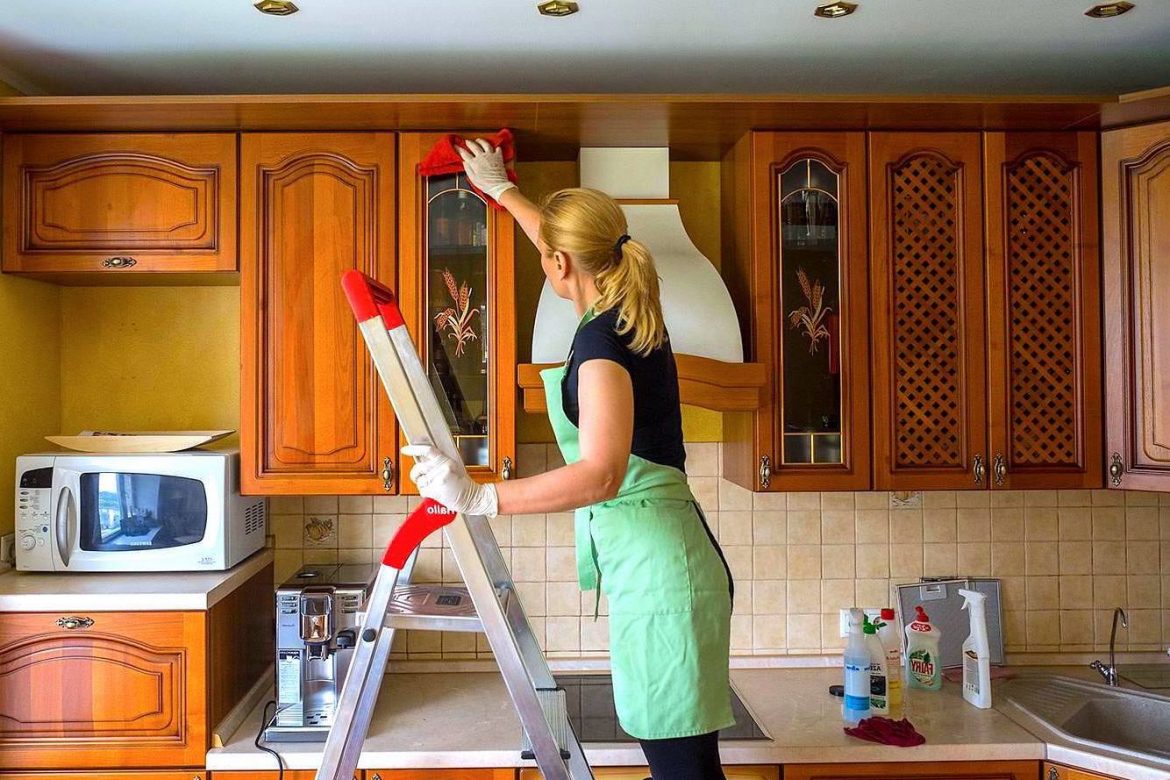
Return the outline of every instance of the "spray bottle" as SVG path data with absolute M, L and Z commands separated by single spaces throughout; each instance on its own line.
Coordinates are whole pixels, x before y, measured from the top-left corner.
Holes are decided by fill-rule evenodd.
M 970 627 L 970 634 L 963 645 L 963 695 L 966 700 L 977 708 L 985 709 L 991 707 L 990 664 L 990 654 L 986 623 L 985 606 L 986 595 L 975 591 L 961 589 L 957 592 L 965 598 L 963 606 L 969 613 Z
M 871 683 L 869 667 L 870 659 L 862 631 L 863 612 L 855 608 L 850 610 L 848 639 L 844 652 L 844 695 L 843 718 L 847 725 L 854 726 L 870 715 L 870 701 Z

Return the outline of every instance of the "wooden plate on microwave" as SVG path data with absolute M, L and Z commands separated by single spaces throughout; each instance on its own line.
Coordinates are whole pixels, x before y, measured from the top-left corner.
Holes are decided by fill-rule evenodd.
M 149 431 L 127 432 L 84 431 L 77 435 L 66 435 L 46 436 L 45 439 L 59 446 L 76 451 L 100 453 L 150 453 L 173 452 L 194 448 L 217 440 L 232 434 L 235 430 L 216 430 L 212 431 Z

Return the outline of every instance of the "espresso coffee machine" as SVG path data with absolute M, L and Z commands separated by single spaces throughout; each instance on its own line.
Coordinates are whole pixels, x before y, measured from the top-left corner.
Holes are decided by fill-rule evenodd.
M 335 708 L 352 656 L 364 614 L 366 598 L 378 567 L 372 565 L 327 565 L 305 566 L 278 588 L 276 594 L 277 635 L 276 656 L 277 713 L 265 731 L 267 741 L 324 741 L 333 722 Z

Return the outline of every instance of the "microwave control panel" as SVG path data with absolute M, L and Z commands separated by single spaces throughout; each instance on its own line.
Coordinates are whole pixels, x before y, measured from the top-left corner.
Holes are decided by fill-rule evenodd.
M 51 520 L 50 516 L 52 477 L 53 467 L 27 469 L 19 472 L 19 483 L 16 490 L 16 557 L 18 569 L 35 570 L 49 570 L 53 569 L 50 536 Z

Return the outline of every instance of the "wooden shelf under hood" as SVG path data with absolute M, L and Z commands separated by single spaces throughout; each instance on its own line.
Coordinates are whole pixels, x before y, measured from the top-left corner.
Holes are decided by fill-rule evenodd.
M 756 410 L 767 401 L 768 381 L 763 363 L 730 363 L 702 357 L 681 354 L 676 356 L 680 389 L 681 403 L 723 412 Z M 526 412 L 535 413 L 547 411 L 543 387 L 539 372 L 559 364 L 520 364 L 517 373 L 518 383 L 523 395 L 523 407 Z

